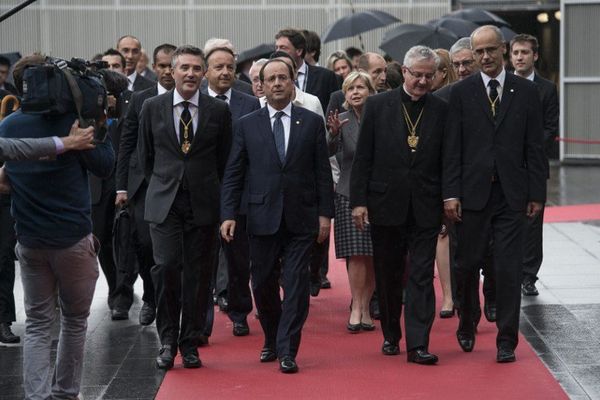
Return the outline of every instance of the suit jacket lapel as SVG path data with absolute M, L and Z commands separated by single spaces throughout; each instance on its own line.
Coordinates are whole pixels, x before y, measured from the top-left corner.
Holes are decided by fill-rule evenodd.
M 494 119 L 492 115 L 488 96 L 486 87 L 484 85 L 481 75 L 477 72 L 472 81 L 473 87 L 474 100 L 479 103 L 483 110 L 485 115 L 486 115 L 491 123 L 494 124 Z
M 210 114 L 212 108 L 212 104 L 204 97 L 208 95 L 199 94 L 198 103 L 198 110 L 195 117 L 197 120 L 197 127 L 195 131 L 192 139 L 190 152 L 194 150 L 194 148 L 199 146 L 199 141 L 203 139 L 203 134 L 207 125 Z
M 502 95 L 500 100 L 500 104 L 498 112 L 496 119 L 496 130 L 499 126 L 506 115 L 509 108 L 515 92 L 515 77 L 508 73 L 507 72 L 505 79 L 504 86 L 502 89 Z
M 398 91 L 392 100 L 391 98 L 388 105 L 391 109 L 391 114 L 393 119 L 389 125 L 392 129 L 391 135 L 395 135 L 400 145 L 400 150 L 399 152 L 405 163 L 410 163 L 410 158 L 409 156 L 410 150 L 407 143 L 408 131 L 404 118 L 401 93 Z M 400 86 L 397 90 L 404 90 Z M 396 131 L 392 128 L 397 127 Z
M 174 111 L 173 100 L 174 102 L 174 88 L 167 93 L 169 94 L 163 97 L 163 107 L 166 111 L 165 115 L 165 119 L 166 125 L 169 128 L 166 133 L 169 137 L 168 138 L 169 142 L 171 142 L 180 153 L 181 151 L 181 146 L 177 136 L 177 132 L 175 128 Z M 176 122 L 179 123 L 179 121 Z
M 277 161 L 278 165 L 282 166 L 277 150 L 273 133 L 269 113 L 268 108 L 265 104 L 265 107 L 261 108 L 259 113 L 258 124 L 258 130 L 259 134 L 263 135 L 265 141 L 268 145 L 266 146 L 271 153 L 271 157 Z

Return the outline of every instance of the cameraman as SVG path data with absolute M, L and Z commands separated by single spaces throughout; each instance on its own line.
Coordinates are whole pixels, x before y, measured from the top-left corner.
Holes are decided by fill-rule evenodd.
M 12 213 L 15 219 L 17 240 L 16 252 L 20 263 L 26 319 L 23 353 L 23 371 L 25 398 L 75 398 L 79 394 L 88 317 L 98 275 L 97 253 L 99 244 L 92 234 L 91 209 L 87 170 L 99 176 L 109 176 L 113 167 L 115 157 L 109 137 L 92 149 L 79 152 L 68 152 L 60 155 L 53 161 L 6 162 L 6 172 L 12 185 Z M 17 111 L 3 121 L 0 127 L 0 137 L 19 138 L 26 136 L 37 138 L 47 137 L 62 132 L 66 135 L 76 117 L 74 112 L 53 117 L 27 114 Z M 45 56 L 32 55 L 23 58 L 16 64 L 13 75 L 17 89 L 22 92 L 24 69 L 29 66 L 45 64 Z M 54 373 L 50 379 L 51 328 L 56 316 L 57 292 L 61 311 L 60 328 Z

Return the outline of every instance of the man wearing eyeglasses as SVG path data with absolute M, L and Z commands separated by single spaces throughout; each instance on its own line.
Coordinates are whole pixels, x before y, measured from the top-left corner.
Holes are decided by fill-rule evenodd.
M 435 302 L 433 278 L 437 239 L 442 220 L 441 163 L 443 130 L 446 122 L 447 103 L 429 93 L 439 62 L 439 56 L 428 47 L 415 46 L 406 53 L 402 69 L 404 86 L 368 98 L 364 109 L 350 182 L 350 201 L 354 223 L 361 231 L 367 224 L 371 224 L 374 264 L 383 338 L 382 353 L 390 356 L 400 354 L 399 341 L 402 336 L 400 324 L 403 293 L 403 279 L 406 257 L 410 252 L 410 263 L 404 308 L 407 361 L 423 365 L 437 364 L 439 357 L 429 352 L 429 335 L 434 318 Z
M 458 77 L 459 81 L 468 77 L 479 70 L 475 62 L 471 48 L 471 41 L 469 37 L 459 39 L 450 49 L 449 52 L 452 65 Z M 451 89 L 453 85 L 447 85 L 434 92 L 435 95 L 447 101 L 449 100 Z
M 473 317 L 473 284 L 479 283 L 471 278 L 483 263 L 489 242 L 488 231 L 492 236 L 492 254 L 496 283 L 497 325 L 498 329 L 496 361 L 500 363 L 514 362 L 518 337 L 523 249 L 523 234 L 527 217 L 532 218 L 540 211 L 546 198 L 546 171 L 543 148 L 542 108 L 536 86 L 527 80 L 505 72 L 503 65 L 503 55 L 506 51 L 503 35 L 496 26 L 483 26 L 472 32 L 471 41 L 474 57 L 481 71 L 455 84 L 450 95 L 447 130 L 444 139 L 443 191 L 445 215 L 455 223 L 457 240 L 455 277 L 460 308 L 460 321 L 456 336 L 460 346 L 466 353 L 472 351 L 475 343 L 475 333 Z

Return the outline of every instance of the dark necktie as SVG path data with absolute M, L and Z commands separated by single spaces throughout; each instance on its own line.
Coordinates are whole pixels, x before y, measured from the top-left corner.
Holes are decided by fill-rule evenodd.
M 281 162 L 284 163 L 285 159 L 285 141 L 284 128 L 283 123 L 281 119 L 284 114 L 284 111 L 278 111 L 275 115 L 275 120 L 273 126 L 273 133 L 278 154 Z
M 490 89 L 489 94 L 489 98 L 492 114 L 495 119 L 500 101 L 500 100 L 497 88 L 498 88 L 499 84 L 499 82 L 495 79 L 491 79 L 488 84 L 488 85 Z
M 214 97 L 218 98 L 217 99 L 227 102 L 227 96 L 225 95 L 220 94 Z
M 184 108 L 183 112 L 181 114 L 179 124 L 180 122 L 179 132 L 180 142 L 181 148 L 184 153 L 188 153 L 193 137 L 193 124 L 191 114 L 189 110 L 189 102 L 185 101 L 182 104 Z

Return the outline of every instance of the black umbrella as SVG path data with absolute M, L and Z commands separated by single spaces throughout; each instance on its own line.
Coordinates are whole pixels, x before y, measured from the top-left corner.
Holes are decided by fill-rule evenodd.
M 511 29 L 507 27 L 500 27 L 500 29 L 503 34 L 505 42 L 510 42 L 517 34 L 516 32 Z
M 479 25 L 467 20 L 455 18 L 448 18 L 435 19 L 427 22 L 427 24 L 437 28 L 444 28 L 450 31 L 460 38 L 465 37 L 469 37 L 470 35 Z
M 447 18 L 445 17 L 462 19 L 473 22 L 479 25 L 494 25 L 499 27 L 504 26 L 510 27 L 511 25 L 506 21 L 495 14 L 485 10 L 476 8 L 467 8 L 455 11 L 445 15 L 441 18 Z
M 264 43 L 251 48 L 246 50 L 238 54 L 237 61 L 237 65 L 247 61 L 253 61 L 262 58 L 268 58 L 269 55 L 275 51 L 275 45 L 271 43 L 272 44 L 268 44 Z
M 396 22 L 400 22 L 400 20 L 394 16 L 385 12 L 373 10 L 371 11 L 364 11 L 351 14 L 336 21 L 327 28 L 321 37 L 323 43 L 339 39 L 355 36 L 364 32 L 389 25 Z
M 395 60 L 402 62 L 407 51 L 412 47 L 416 45 L 422 45 L 427 46 L 433 49 L 438 48 L 448 49 L 459 39 L 456 35 L 450 31 L 444 28 L 435 28 L 429 25 L 403 24 L 385 33 L 384 37 L 379 47 Z

